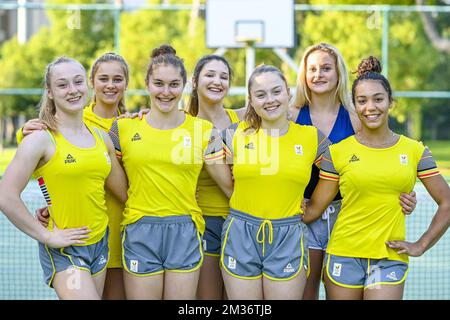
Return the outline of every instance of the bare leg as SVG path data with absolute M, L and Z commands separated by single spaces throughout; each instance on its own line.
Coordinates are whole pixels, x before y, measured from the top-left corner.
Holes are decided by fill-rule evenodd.
M 161 300 L 163 295 L 164 273 L 154 275 L 146 276 L 136 276 L 129 273 L 124 270 L 123 275 L 124 281 L 124 285 L 127 299 L 132 300 Z
M 329 278 L 326 272 L 324 272 L 324 279 L 326 294 L 328 300 L 362 300 L 363 298 L 364 288 L 348 288 L 337 285 L 332 282 Z
M 320 285 L 322 271 L 323 261 L 323 251 L 316 249 L 309 249 L 310 274 L 308 276 L 303 296 L 303 300 L 318 300 Z
M 305 286 L 306 282 L 306 270 L 302 269 L 298 275 L 291 280 L 283 281 L 276 281 L 263 277 L 263 285 L 264 299 L 267 300 L 281 300 L 279 299 L 288 300 L 301 300 Z
M 404 282 L 396 285 L 382 285 L 374 286 L 367 288 L 364 292 L 364 300 L 402 300 L 403 296 L 404 286 Z
M 126 296 L 125 295 L 125 290 L 123 276 L 123 268 L 108 268 L 106 272 L 106 276 L 105 285 L 102 298 L 104 300 L 125 300 Z
M 199 277 L 200 269 L 190 272 L 179 272 L 167 271 L 165 272 L 164 287 L 164 291 L 163 296 L 164 300 L 196 300 L 196 295 Z
M 201 266 L 199 279 L 197 293 L 197 299 L 202 300 L 220 300 L 224 298 L 223 293 L 224 287 L 219 263 L 220 259 L 220 256 L 210 256 L 205 254 L 202 266 Z
M 230 275 L 222 268 L 222 274 L 227 294 L 230 300 L 261 300 L 264 298 L 263 293 L 263 282 L 262 277 L 258 279 L 253 279 L 249 280 L 245 279 L 240 279 Z
M 95 281 L 88 271 L 75 268 L 70 268 L 63 271 L 56 273 L 52 283 L 58 296 L 62 300 L 100 300 L 101 295 L 101 291 L 103 288 L 103 284 L 105 277 L 105 271 L 98 275 Z

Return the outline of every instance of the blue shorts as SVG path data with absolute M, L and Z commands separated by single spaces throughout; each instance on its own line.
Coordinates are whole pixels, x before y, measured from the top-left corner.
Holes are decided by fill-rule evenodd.
M 89 271 L 93 277 L 105 270 L 109 259 L 108 237 L 109 231 L 107 229 L 105 234 L 101 240 L 94 244 L 83 246 L 72 246 L 61 248 L 52 248 L 39 242 L 39 256 L 44 275 L 44 280 L 51 288 L 55 274 L 71 268 L 74 268 Z
M 188 272 L 194 271 L 199 268 L 203 260 L 203 254 L 201 242 L 201 237 L 190 215 L 183 215 L 179 216 L 158 217 L 150 216 L 146 216 L 133 223 L 126 226 L 122 234 L 122 259 L 125 270 L 129 273 L 138 276 L 147 276 L 162 273 L 165 271 Z
M 220 256 L 221 242 L 221 237 L 222 229 L 225 219 L 220 216 L 204 216 L 205 224 L 206 225 L 205 230 L 203 237 L 203 247 L 205 255 L 214 256 Z
M 320 218 L 309 224 L 307 224 L 307 236 L 306 234 L 307 245 L 309 249 L 312 249 L 325 251 L 327 247 L 331 232 L 333 228 L 341 208 L 341 200 L 337 200 L 332 202 L 324 212 Z
M 296 216 L 282 219 L 264 220 L 236 210 L 231 209 L 230 214 L 223 225 L 222 239 L 221 265 L 227 273 L 235 277 L 245 279 L 256 279 L 264 276 L 272 280 L 289 280 L 298 275 L 303 268 L 307 270 L 307 252 L 303 238 L 304 225 L 301 221 L 300 216 Z
M 325 258 L 325 271 L 329 279 L 336 285 L 349 288 L 368 288 L 380 285 L 398 285 L 405 281 L 408 270 L 408 264 L 404 262 L 392 260 L 384 259 L 356 258 L 338 256 L 326 253 Z

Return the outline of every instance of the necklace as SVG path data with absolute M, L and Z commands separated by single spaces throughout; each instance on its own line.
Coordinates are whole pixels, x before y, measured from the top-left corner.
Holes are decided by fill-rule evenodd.
M 358 132 L 355 136 L 360 143 L 366 146 L 376 148 L 390 147 L 391 146 L 397 141 L 398 135 L 393 132 L 394 131 L 389 130 L 389 136 L 384 142 L 378 143 L 369 142 L 369 141 L 363 138 L 360 132 Z

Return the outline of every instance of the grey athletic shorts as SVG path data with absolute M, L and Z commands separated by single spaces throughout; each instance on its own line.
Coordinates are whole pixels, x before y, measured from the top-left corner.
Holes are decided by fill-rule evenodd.
M 232 209 L 223 226 L 222 235 L 221 265 L 230 275 L 244 279 L 255 279 L 264 276 L 273 280 L 289 280 L 298 275 L 303 267 L 306 271 L 308 263 L 307 252 L 303 237 L 304 231 L 304 225 L 299 216 L 280 219 L 266 220 L 254 217 L 245 213 Z
M 220 256 L 221 242 L 221 237 L 222 229 L 225 219 L 220 216 L 204 216 L 205 224 L 206 224 L 205 231 L 203 237 L 203 247 L 205 255 L 214 256 Z
M 70 268 L 74 268 L 89 271 L 93 277 L 94 276 L 106 269 L 109 258 L 108 238 L 109 230 L 107 229 L 106 233 L 101 240 L 94 244 L 83 246 L 72 246 L 61 248 L 52 248 L 39 242 L 39 256 L 44 275 L 44 280 L 51 288 L 55 274 L 66 270 Z
M 343 287 L 352 288 L 367 288 L 379 285 L 386 285 L 384 284 L 396 285 L 405 281 L 408 270 L 408 263 L 393 260 L 383 259 L 355 258 L 338 256 L 326 253 L 325 258 L 325 272 L 329 279 L 335 284 Z
M 166 271 L 188 272 L 193 271 L 200 267 L 203 260 L 203 255 L 201 241 L 201 237 L 190 215 L 183 215 L 179 216 L 158 217 L 150 216 L 146 216 L 133 223 L 126 226 L 122 234 L 122 259 L 125 270 L 130 273 L 136 275 L 141 276 L 157 274 Z
M 341 208 L 341 200 L 333 201 L 323 213 L 321 217 L 313 222 L 307 225 L 307 233 L 306 237 L 307 241 L 307 245 L 309 249 L 321 250 L 325 251 L 329 241 L 330 235 L 337 218 L 339 212 Z

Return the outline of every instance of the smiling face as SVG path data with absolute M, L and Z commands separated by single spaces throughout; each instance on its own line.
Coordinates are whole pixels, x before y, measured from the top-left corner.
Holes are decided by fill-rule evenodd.
M 199 98 L 206 101 L 211 103 L 215 103 L 222 102 L 228 92 L 230 84 L 230 76 L 228 67 L 221 61 L 217 60 L 212 60 L 204 65 L 204 66 L 200 72 L 198 78 L 196 85 Z
M 49 85 L 47 92 L 48 97 L 53 100 L 56 107 L 56 111 L 73 112 L 78 112 L 84 108 L 86 104 L 88 90 L 86 78 L 86 73 L 82 66 L 75 62 L 63 62 L 55 65 L 51 70 Z
M 251 84 L 249 101 L 258 116 L 264 121 L 275 121 L 279 120 L 283 117 L 286 118 L 289 104 L 289 92 L 285 82 L 276 72 L 264 72 L 254 77 Z
M 364 80 L 359 82 L 355 89 L 355 105 L 356 111 L 361 122 L 364 127 L 371 130 L 375 130 L 384 127 L 388 125 L 388 115 L 391 103 L 388 93 L 382 84 L 377 80 Z
M 184 84 L 182 76 L 179 69 L 172 65 L 167 64 L 165 65 L 155 65 L 153 68 L 152 73 L 149 77 L 148 84 L 148 90 L 150 94 L 151 103 L 152 107 L 156 107 L 161 113 L 169 113 L 176 110 L 184 88 Z
M 307 59 L 306 66 L 306 82 L 308 87 L 313 94 L 324 94 L 335 93 L 338 83 L 338 73 L 335 58 L 328 53 L 320 50 L 316 50 L 309 55 Z
M 116 107 L 118 106 L 119 102 L 123 97 L 127 86 L 125 72 L 123 67 L 120 62 L 116 61 L 109 61 L 100 63 L 94 75 L 93 84 L 95 92 L 96 102 L 104 105 L 108 105 Z

